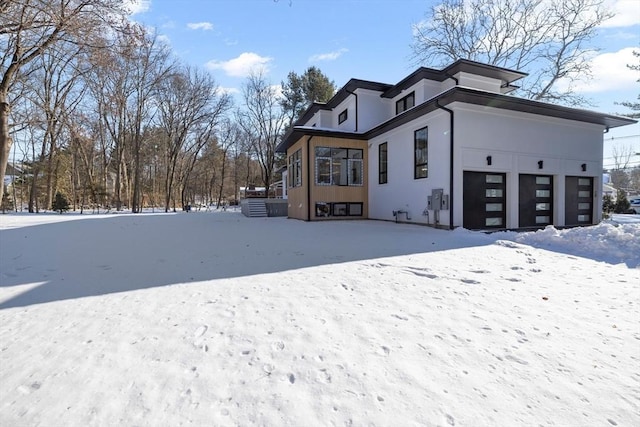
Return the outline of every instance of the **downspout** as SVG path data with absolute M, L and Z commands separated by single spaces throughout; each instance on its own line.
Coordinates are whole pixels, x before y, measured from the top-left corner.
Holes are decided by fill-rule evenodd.
M 355 128 L 354 132 L 357 132 L 358 130 L 358 96 L 355 92 L 351 92 L 351 91 L 345 89 L 347 93 L 354 95 L 355 99 Z
M 314 135 L 310 135 L 307 140 L 307 198 L 307 221 L 311 221 L 311 161 L 310 142 Z
M 454 229 L 453 223 L 454 211 L 454 112 L 450 109 L 441 105 L 440 104 L 438 99 L 436 99 L 436 106 L 441 109 L 449 113 L 450 119 L 450 184 L 449 211 L 449 229 L 452 230 Z M 452 75 L 446 74 L 446 76 L 454 81 L 456 86 L 460 85 L 459 84 L 459 80 Z
M 454 112 L 450 109 L 439 104 L 439 100 L 436 100 L 436 106 L 441 109 L 449 113 L 450 121 L 450 180 L 449 215 L 449 229 L 452 230 L 454 229 L 453 223 L 454 201 Z

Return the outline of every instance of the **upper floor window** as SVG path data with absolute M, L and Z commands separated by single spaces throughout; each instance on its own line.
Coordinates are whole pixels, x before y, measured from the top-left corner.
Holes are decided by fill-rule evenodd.
M 387 183 L 387 142 L 379 145 L 379 184 L 383 184 Z
M 340 124 L 347 120 L 348 116 L 348 109 L 346 109 L 340 113 L 338 117 L 338 123 Z
M 363 149 L 353 149 L 329 147 L 316 147 L 315 152 L 316 157 L 315 180 L 316 185 L 363 186 Z
M 288 172 L 289 180 L 289 187 L 297 187 L 302 185 L 301 150 L 300 148 L 289 157 Z
M 428 127 L 425 127 L 414 132 L 414 179 L 425 178 L 428 176 Z
M 402 113 L 402 112 L 407 110 L 415 105 L 415 92 L 411 92 L 410 94 L 404 97 L 396 102 L 396 115 Z

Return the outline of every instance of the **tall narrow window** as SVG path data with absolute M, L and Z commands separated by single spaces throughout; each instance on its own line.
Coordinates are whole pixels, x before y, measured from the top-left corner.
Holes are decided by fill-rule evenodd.
M 347 120 L 348 116 L 348 110 L 346 109 L 340 113 L 338 117 L 338 123 L 340 124 Z
M 415 92 L 411 92 L 410 94 L 404 97 L 396 102 L 396 115 L 401 113 L 411 108 L 415 105 Z
M 379 145 L 379 184 L 383 184 L 387 183 L 387 142 Z
M 316 147 L 315 151 L 316 155 L 316 185 L 331 185 L 331 149 L 326 147 Z
M 416 179 L 428 177 L 428 128 L 426 127 L 419 130 L 415 131 L 414 136 L 414 178 Z
M 289 157 L 289 164 L 288 168 L 289 172 L 289 186 L 292 187 L 302 186 L 302 179 L 301 156 L 301 149 L 299 149 L 290 156 Z

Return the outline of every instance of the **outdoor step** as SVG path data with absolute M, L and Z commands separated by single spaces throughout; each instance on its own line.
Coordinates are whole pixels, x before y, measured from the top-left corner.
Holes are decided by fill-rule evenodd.
M 247 202 L 248 208 L 248 217 L 267 217 L 267 210 L 264 201 L 260 200 L 250 200 Z

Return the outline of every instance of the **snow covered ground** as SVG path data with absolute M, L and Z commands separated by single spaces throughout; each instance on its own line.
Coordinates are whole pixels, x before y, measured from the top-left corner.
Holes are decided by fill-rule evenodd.
M 640 216 L 616 216 L 612 222 L 592 227 L 560 231 L 551 227 L 534 233 L 479 233 L 462 230 L 449 231 L 377 221 L 304 222 L 279 218 L 249 219 L 236 212 L 196 212 L 175 214 L 103 215 L 0 215 L 0 426 L 246 426 L 250 425 L 333 426 L 640 426 Z

